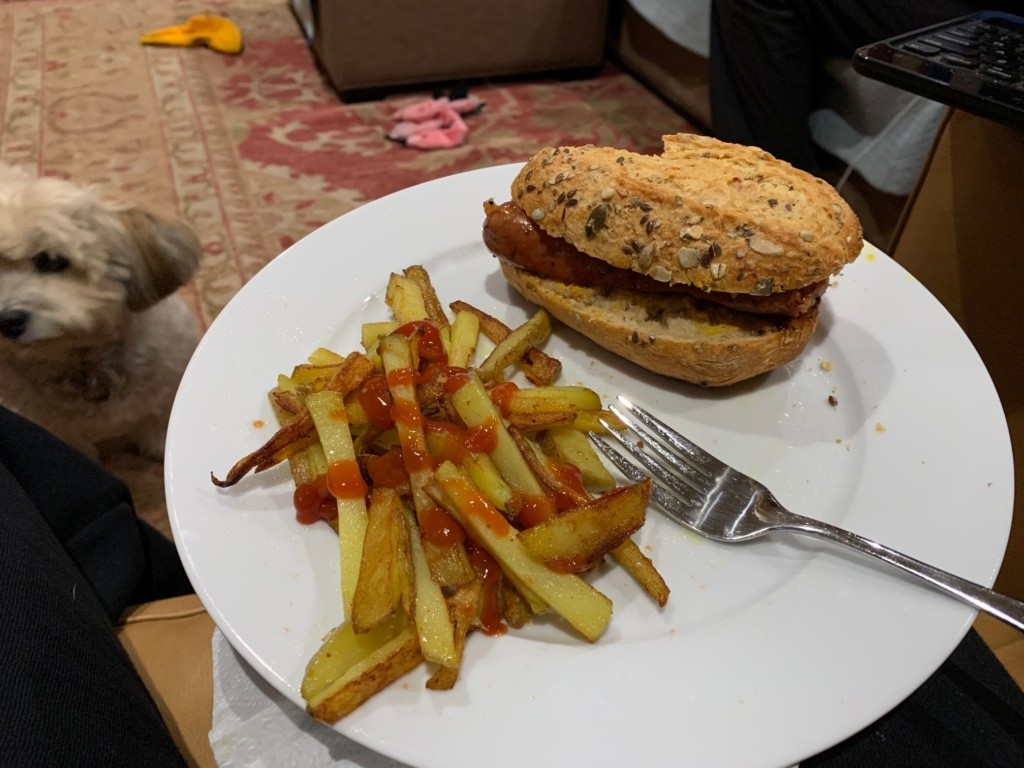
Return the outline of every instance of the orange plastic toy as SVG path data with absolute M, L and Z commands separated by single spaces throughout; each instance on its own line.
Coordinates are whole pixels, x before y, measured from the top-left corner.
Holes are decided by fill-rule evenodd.
M 141 35 L 140 43 L 150 45 L 189 46 L 204 45 L 218 52 L 233 55 L 239 54 L 243 49 L 242 34 L 238 26 L 228 19 L 222 17 L 206 15 L 197 15 L 188 19 L 185 24 L 163 28 Z

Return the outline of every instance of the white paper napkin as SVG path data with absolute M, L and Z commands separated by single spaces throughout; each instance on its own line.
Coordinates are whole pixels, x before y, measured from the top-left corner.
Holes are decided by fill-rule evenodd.
M 215 630 L 212 639 L 213 667 L 213 717 L 209 739 L 218 767 L 226 768 L 409 768 L 402 764 L 358 744 L 313 719 L 272 687 L 235 651 L 220 630 Z

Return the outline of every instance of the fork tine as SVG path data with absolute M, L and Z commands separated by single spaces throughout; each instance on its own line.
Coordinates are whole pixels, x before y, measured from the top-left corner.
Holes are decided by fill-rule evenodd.
M 658 435 L 649 431 L 613 405 L 609 409 L 640 438 L 640 443 L 637 447 L 654 453 L 666 467 L 676 474 L 691 487 L 705 496 L 711 491 L 714 480 L 704 468 L 694 465 L 687 457 L 676 452 L 671 445 L 666 445 Z
M 624 457 L 616 450 L 612 446 L 606 439 L 595 433 L 588 433 L 588 437 L 596 446 L 628 479 L 635 483 L 640 482 L 645 479 L 652 479 L 650 474 L 643 471 Z
M 699 528 L 691 521 L 702 507 L 701 499 L 695 498 L 688 502 L 660 487 L 656 482 L 651 485 L 651 499 L 660 506 L 674 519 L 690 528 L 699 532 Z M 652 476 L 643 471 L 624 457 L 604 438 L 591 432 L 588 436 L 597 449 L 607 457 L 625 476 L 634 482 L 639 482 L 645 479 L 653 479 Z
M 617 399 L 621 405 L 641 422 L 660 437 L 692 465 L 699 468 L 708 476 L 718 475 L 730 467 L 684 436 L 677 432 L 642 408 L 636 405 L 623 395 L 618 395 Z M 620 418 L 624 417 L 616 411 Z M 612 405 L 612 411 L 617 410 Z
M 651 479 L 671 490 L 689 505 L 701 505 L 708 492 L 707 488 L 696 479 L 693 472 L 687 474 L 681 472 L 677 462 L 673 463 L 671 457 L 662 457 L 662 462 L 649 455 L 645 449 L 655 447 L 652 443 L 635 442 L 626 438 L 610 427 L 602 418 L 598 421 L 608 429 L 609 435 L 648 472 Z M 612 458 L 613 462 L 621 469 L 621 465 Z M 636 433 L 642 437 L 643 433 Z

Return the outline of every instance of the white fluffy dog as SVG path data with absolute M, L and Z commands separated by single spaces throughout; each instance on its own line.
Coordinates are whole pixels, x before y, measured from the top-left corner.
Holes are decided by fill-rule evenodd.
M 191 277 L 200 257 L 200 243 L 185 226 L 166 222 L 137 208 L 119 208 L 102 202 L 92 191 L 56 178 L 33 178 L 18 169 L 0 164 L 0 404 L 44 427 L 88 455 L 98 457 L 97 444 L 113 438 L 128 438 L 144 456 L 162 458 L 169 411 L 183 370 L 195 348 L 199 336 L 194 317 L 174 292 Z

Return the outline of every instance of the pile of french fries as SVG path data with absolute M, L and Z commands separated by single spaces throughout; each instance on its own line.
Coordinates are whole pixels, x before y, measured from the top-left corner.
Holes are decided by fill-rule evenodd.
M 453 302 L 449 319 L 424 268 L 416 265 L 390 276 L 385 299 L 394 319 L 362 326 L 362 351 L 343 356 L 322 348 L 279 380 L 269 397 L 281 427 L 266 444 L 236 463 L 218 486 L 232 486 L 251 471 L 260 472 L 287 460 L 294 478 L 297 515 L 304 522 L 325 520 L 337 531 L 341 560 L 341 594 L 344 622 L 328 635 L 308 666 L 300 689 L 310 715 L 332 724 L 425 660 L 432 668 L 428 689 L 452 689 L 458 677 L 467 635 L 475 630 L 492 635 L 523 626 L 534 616 L 551 610 L 591 643 L 603 633 L 612 615 L 612 602 L 582 577 L 609 558 L 625 569 L 660 607 L 670 592 L 656 569 L 630 537 L 644 524 L 650 481 L 617 487 L 585 435 L 617 422 L 593 391 L 580 386 L 556 386 L 561 364 L 538 348 L 551 333 L 551 321 L 542 309 L 516 330 L 462 301 Z M 533 386 L 518 386 L 513 381 L 520 372 Z

